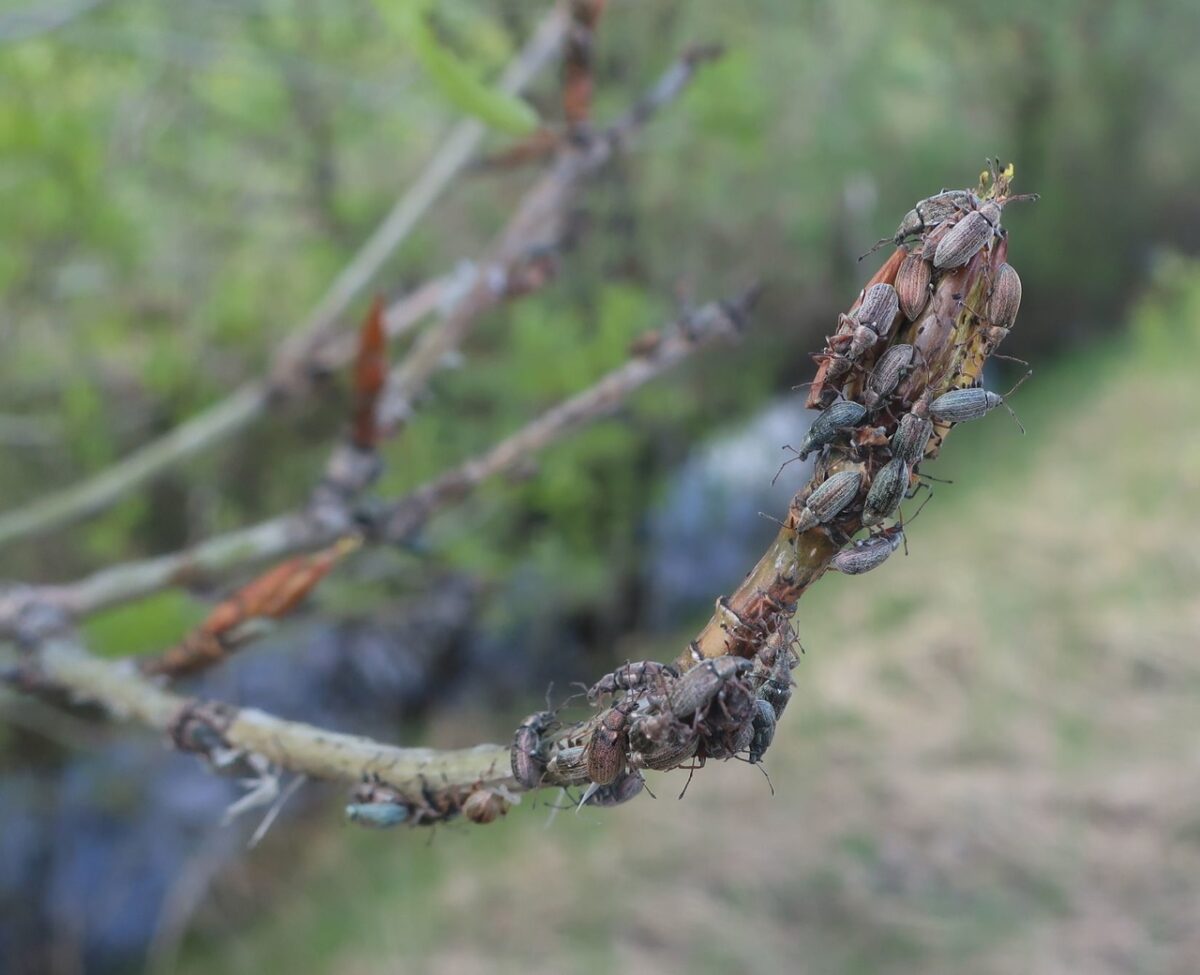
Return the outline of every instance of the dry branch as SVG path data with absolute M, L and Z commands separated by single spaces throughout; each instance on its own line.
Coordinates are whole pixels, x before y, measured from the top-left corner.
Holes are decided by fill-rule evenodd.
M 178 747 L 204 754 L 217 768 L 253 760 L 319 777 L 361 782 L 354 817 L 369 822 L 433 823 L 463 812 L 480 823 L 494 820 L 518 790 L 592 783 L 587 795 L 608 804 L 623 801 L 640 791 L 641 768 L 668 769 L 696 759 L 727 758 L 749 747 L 752 760 L 764 750 L 758 718 L 766 705 L 774 721 L 790 693 L 792 618 L 797 600 L 863 526 L 863 503 L 856 498 L 843 512 L 806 530 L 799 530 L 799 516 L 815 488 L 840 471 L 855 471 L 869 485 L 886 453 L 887 433 L 906 414 L 928 413 L 943 392 L 976 385 L 984 364 L 1012 323 L 987 319 L 1007 251 L 1007 239 L 1000 236 L 959 268 L 940 272 L 925 311 L 889 341 L 920 348 L 922 367 L 911 372 L 870 425 L 859 424 L 845 444 L 827 443 L 809 484 L 796 494 L 779 535 L 736 594 L 718 600 L 715 615 L 679 657 L 677 671 L 650 663 L 623 668 L 597 685 L 588 697 L 630 692 L 582 722 L 558 728 L 555 714 L 535 715 L 523 723 L 512 746 L 483 745 L 465 750 L 404 749 L 227 706 L 186 699 L 159 689 L 129 665 L 95 661 L 75 642 L 61 616 L 43 603 L 25 619 L 26 655 L 9 680 L 21 689 L 52 692 L 101 705 L 111 713 L 169 733 Z M 509 441 L 450 479 L 425 489 L 431 499 L 459 493 L 518 453 Z M 577 413 L 565 406 L 528 435 L 527 448 L 548 430 L 571 425 Z M 919 460 L 935 456 L 951 425 L 942 422 Z M 862 374 L 842 378 L 839 394 L 851 398 L 861 394 Z M 1006 193 L 1010 172 L 980 191 L 983 200 Z M 648 344 L 648 355 L 668 353 L 679 333 Z M 879 274 L 882 284 L 894 281 L 899 261 L 893 257 Z M 827 369 L 813 395 L 820 402 L 832 380 Z M 875 538 L 898 539 L 902 525 L 877 530 Z M 393 510 L 394 526 L 406 531 L 402 506 Z M 860 372 L 870 376 L 871 361 L 864 361 Z

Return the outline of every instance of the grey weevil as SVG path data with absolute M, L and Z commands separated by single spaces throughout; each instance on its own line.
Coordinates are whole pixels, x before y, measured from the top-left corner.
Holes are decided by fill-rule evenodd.
M 900 308 L 898 296 L 894 287 L 886 283 L 878 283 L 865 290 L 859 306 L 850 317 L 853 323 L 849 348 L 846 358 L 851 362 L 856 361 L 878 342 L 889 337 Z
M 882 564 L 900 547 L 904 540 L 903 527 L 894 526 L 866 538 L 854 542 L 837 553 L 831 561 L 830 567 L 845 574 L 856 575 L 870 571 Z
M 1004 406 L 1024 434 L 1025 430 L 1019 419 L 1005 400 L 1033 373 L 1029 371 L 1004 396 L 987 390 L 982 387 L 973 387 L 952 390 L 940 395 L 927 405 L 928 415 L 938 422 L 964 422 L 981 418 L 998 406 Z
M 859 425 L 868 413 L 867 408 L 861 404 L 846 400 L 840 400 L 827 408 L 814 420 L 805 437 L 797 454 L 800 460 L 804 460 L 808 455 L 826 445 L 834 442 Z
M 545 764 L 542 758 L 542 736 L 555 725 L 556 714 L 551 711 L 540 711 L 527 716 L 518 727 L 514 735 L 510 750 L 511 766 L 514 778 L 526 789 L 538 788 L 545 770 Z
M 799 533 L 830 521 L 852 502 L 859 492 L 862 476 L 859 471 L 841 471 L 830 476 L 808 496 L 803 505 L 796 514 L 794 530 Z
M 666 677 L 676 678 L 680 675 L 674 666 L 650 660 L 627 663 L 603 677 L 587 691 L 587 699 L 591 704 L 604 694 L 614 694 L 621 690 L 634 690 L 656 680 L 660 680 Z
M 641 774 L 635 770 L 630 770 L 623 773 L 614 781 L 608 785 L 591 787 L 582 804 L 597 807 L 613 807 L 632 800 L 645 789 L 645 781 Z
M 918 353 L 912 344 L 897 344 L 890 347 L 879 359 L 868 377 L 863 394 L 863 401 L 868 410 L 875 410 L 881 407 L 896 388 L 904 377 L 914 366 Z
M 587 749 L 583 746 L 557 747 L 546 766 L 546 777 L 555 784 L 564 786 L 581 785 L 590 781 L 587 767 L 588 761 Z
M 924 456 L 925 450 L 933 430 L 933 424 L 928 418 L 911 411 L 902 416 L 891 441 L 892 456 L 907 462 L 910 466 L 918 463 Z
M 882 238 L 865 254 L 858 259 L 861 260 L 885 244 L 891 242 L 898 246 L 908 239 L 922 234 L 934 229 L 957 214 L 973 209 L 977 204 L 977 198 L 970 190 L 944 190 L 938 194 L 920 201 L 906 214 L 892 236 Z
M 749 747 L 749 762 L 754 763 L 759 763 L 773 740 L 777 723 L 777 714 L 772 705 L 764 699 L 758 697 L 752 725 L 753 732 Z
M 728 681 L 749 671 L 753 666 L 751 661 L 739 657 L 724 656 L 702 661 L 690 669 L 672 686 L 667 699 L 669 710 L 678 720 L 698 712 L 712 702 Z
M 1000 222 L 1002 208 L 1009 203 L 1020 201 L 1036 201 L 1040 195 L 1034 193 L 1014 196 L 1004 196 L 989 200 L 970 212 L 948 229 L 937 243 L 932 263 L 936 269 L 952 269 L 964 265 L 995 236 L 1003 233 Z
M 875 476 L 864 502 L 862 521 L 864 526 L 876 525 L 889 518 L 899 505 L 908 489 L 911 471 L 909 463 L 901 457 L 893 457 Z

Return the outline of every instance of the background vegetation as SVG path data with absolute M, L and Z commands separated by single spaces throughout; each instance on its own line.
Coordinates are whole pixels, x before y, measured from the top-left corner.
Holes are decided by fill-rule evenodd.
M 688 42 L 721 39 L 730 50 L 642 140 L 640 150 L 587 194 L 580 243 L 549 290 L 492 315 L 388 454 L 384 494 L 421 482 L 622 361 L 629 340 L 668 314 L 678 291 L 704 301 L 760 276 L 770 287 L 742 346 L 701 358 L 543 460 L 518 483 L 489 486 L 469 513 L 435 521 L 417 550 L 358 561 L 322 590 L 314 618 L 345 622 L 319 637 L 342 649 L 367 619 L 410 682 L 398 697 L 354 698 L 354 724 L 408 740 L 504 734 L 550 679 L 577 680 L 620 658 L 670 655 L 704 602 L 665 601 L 652 576 L 683 470 L 715 435 L 735 435 L 812 371 L 807 358 L 866 274 L 855 259 L 920 196 L 972 182 L 988 153 L 1017 161 L 1018 189 L 1042 192 L 1041 203 L 1005 214 L 1026 291 L 1020 321 L 1004 351 L 1035 360 L 1039 374 L 1015 402 L 1032 434 L 1022 442 L 1001 417 L 951 447 L 938 475 L 952 477 L 915 529 L 913 557 L 860 582 L 827 581 L 797 622 L 808 652 L 771 766 L 777 797 L 740 765 L 698 778 L 679 816 L 673 780 L 615 815 L 562 816 L 544 831 L 544 808 L 488 830 L 358 836 L 304 823 L 279 826 L 260 850 L 213 869 L 185 948 L 196 971 L 274 967 L 391 970 L 398 954 L 449 971 L 694 966 L 762 971 L 805 957 L 814 971 L 996 970 L 1184 971 L 1198 948 L 1186 908 L 1195 903 L 1196 592 L 1200 569 L 1186 547 L 1198 474 L 1192 427 L 1200 274 L 1185 258 L 1199 243 L 1200 13 L 1193 2 L 820 2 L 698 3 L 613 1 L 598 36 L 599 115 L 616 113 Z M 419 66 L 398 13 L 370 3 L 110 0 L 46 34 L 24 35 L 18 2 L 0 7 L 0 491 L 6 509 L 95 471 L 257 374 L 421 165 L 458 113 Z M 301 502 L 346 411 L 335 388 L 174 471 L 100 518 L 0 552 L 0 575 L 30 581 L 62 580 L 122 558 L 168 550 Z M 393 294 L 476 253 L 531 173 L 475 174 L 461 183 L 388 266 L 379 288 Z M 130 830 L 142 792 L 123 797 L 108 774 L 84 788 L 76 755 L 15 723 L 3 735 L 9 835 L 20 838 L 27 792 L 44 818 L 69 798 L 106 810 L 104 829 Z M 139 966 L 162 901 L 149 897 L 149 920 L 126 940 L 75 917 L 83 902 L 49 891 L 34 920 L 57 948 L 20 955 L 40 965 Z M 494 75 L 532 28 L 544 4 L 444 0 L 437 20 L 451 44 L 483 72 Z M 172 595 L 94 621 L 91 636 L 114 654 L 162 647 L 205 611 L 202 599 Z M 739 579 L 768 525 L 724 539 L 747 560 L 696 559 L 707 600 Z M 414 616 L 451 592 L 455 635 L 435 662 Z M 175 840 L 194 860 L 218 828 L 208 816 Z M 703 510 L 670 545 L 704 552 L 710 525 Z M 551 115 L 557 80 L 548 72 L 530 101 Z M 239 686 L 246 704 L 265 694 L 261 678 Z M 312 619 L 283 638 L 314 641 Z

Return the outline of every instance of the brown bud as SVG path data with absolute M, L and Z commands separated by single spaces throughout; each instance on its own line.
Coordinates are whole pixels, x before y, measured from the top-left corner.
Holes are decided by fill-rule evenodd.
M 462 810 L 465 817 L 474 823 L 485 824 L 490 823 L 499 817 L 505 815 L 510 807 L 510 803 L 496 791 L 484 788 L 476 790 L 469 795 L 463 804 Z
M 995 326 L 1009 327 L 1016 318 L 1022 295 L 1022 285 L 1018 274 L 1010 264 L 1004 263 L 997 269 L 986 308 L 987 320 Z
M 908 321 L 915 321 L 924 309 L 930 296 L 931 266 L 929 262 L 913 252 L 905 258 L 898 269 L 895 285 L 900 307 Z

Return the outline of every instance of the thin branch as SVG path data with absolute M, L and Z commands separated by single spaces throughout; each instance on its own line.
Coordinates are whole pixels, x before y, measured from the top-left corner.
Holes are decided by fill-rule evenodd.
M 248 382 L 228 396 L 100 473 L 0 516 L 0 545 L 40 534 L 109 508 L 129 492 L 187 458 L 234 435 L 266 412 L 275 391 L 303 385 L 308 363 L 321 357 L 320 346 L 338 320 L 464 167 L 484 137 L 484 128 L 474 119 L 458 123 L 421 173 L 334 282 L 277 356 L 268 380 Z M 541 24 L 499 81 L 499 87 L 512 94 L 521 91 L 555 55 L 565 30 L 565 14 L 557 7 Z
M 512 469 L 581 425 L 608 413 L 637 388 L 677 364 L 684 356 L 729 332 L 738 325 L 752 296 L 748 293 L 727 303 L 712 303 L 690 313 L 665 330 L 658 341 L 642 341 L 650 347 L 582 392 L 553 407 L 480 457 L 468 461 L 389 505 L 377 529 L 386 539 L 397 540 L 412 533 L 420 521 L 462 498 L 483 479 Z M 39 587 L 18 587 L 0 595 L 0 634 L 20 634 L 30 614 L 36 614 L 39 607 L 49 607 L 75 619 L 173 587 L 199 583 L 240 568 L 316 549 L 336 541 L 344 527 L 315 520 L 309 511 L 297 511 L 211 539 L 189 550 L 147 560 L 116 565 L 72 583 Z
M 100 6 L 108 0 L 76 0 L 72 2 L 34 10 L 14 11 L 0 16 L 0 44 L 16 43 L 53 32 L 66 26 Z
M 213 754 L 218 751 L 257 755 L 277 766 L 316 778 L 355 782 L 370 774 L 382 776 L 391 784 L 408 783 L 414 796 L 419 796 L 423 780 L 493 784 L 517 787 L 511 776 L 507 746 L 489 745 L 446 751 L 424 748 L 400 748 L 361 736 L 339 733 L 301 723 L 279 719 L 260 710 L 203 702 L 164 689 L 137 671 L 128 661 L 112 662 L 91 657 L 71 634 L 60 632 L 43 639 L 27 670 L 14 680 L 22 690 L 65 692 L 73 700 L 102 706 L 112 717 L 171 735 L 181 749 Z
M 517 467 L 520 463 L 583 424 L 612 412 L 635 390 L 684 359 L 699 346 L 715 338 L 739 333 L 756 293 L 752 290 L 726 303 L 715 301 L 687 314 L 664 333 L 651 333 L 643 338 L 644 351 L 588 388 L 549 410 L 484 453 L 437 478 L 386 508 L 376 531 L 389 541 L 400 543 L 410 538 L 436 511 L 463 498 L 487 478 Z

